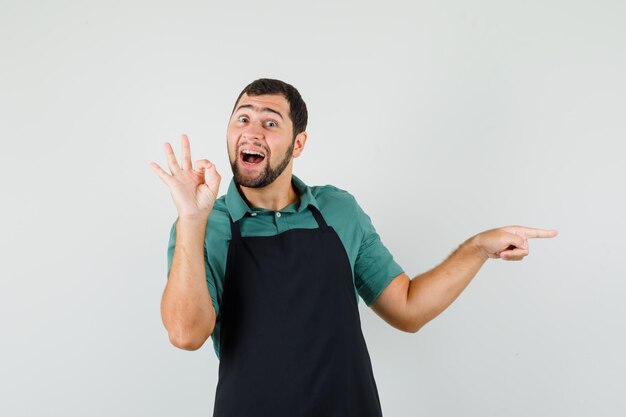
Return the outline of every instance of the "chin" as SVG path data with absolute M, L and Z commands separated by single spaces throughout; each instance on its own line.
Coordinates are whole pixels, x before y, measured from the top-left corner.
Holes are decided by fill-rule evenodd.
M 268 177 L 266 172 L 260 172 L 253 175 L 246 175 L 241 172 L 243 171 L 237 168 L 239 167 L 233 167 L 233 177 L 235 184 L 245 187 L 250 188 L 262 188 L 272 183 L 268 181 Z

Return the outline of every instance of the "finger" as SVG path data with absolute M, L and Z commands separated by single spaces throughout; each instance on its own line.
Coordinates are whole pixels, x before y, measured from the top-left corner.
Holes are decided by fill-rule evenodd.
M 210 172 L 210 175 L 214 176 L 219 179 L 221 179 L 221 177 L 216 168 L 216 165 L 209 161 L 207 161 L 208 163 L 207 168 Z
M 207 173 L 209 175 L 209 179 L 216 176 L 221 178 L 217 172 L 215 165 L 210 161 L 206 159 L 202 159 L 204 160 L 199 160 L 195 161 L 194 167 L 194 171 L 198 172 L 199 174 L 204 175 L 206 180 Z
M 221 175 L 218 173 L 215 165 L 209 162 L 210 166 L 207 167 L 209 176 L 208 178 L 207 185 L 213 196 L 217 199 L 220 184 L 221 180 Z
M 171 177 L 168 173 L 159 166 L 156 162 L 152 161 L 150 164 L 150 166 L 157 174 L 165 184 L 169 186 L 169 182 Z
M 182 160 L 182 170 L 191 170 L 192 168 L 190 147 L 190 143 L 188 138 L 186 134 L 181 134 Z
M 527 240 L 523 233 L 517 230 L 514 230 L 506 236 L 509 238 L 507 242 L 509 245 L 504 251 L 511 249 L 518 248 L 527 248 Z
M 195 161 L 194 166 L 194 170 L 202 175 L 206 174 L 205 173 L 205 170 L 209 169 L 212 165 L 212 163 L 205 159 L 201 159 L 203 160 L 199 160 Z
M 168 163 L 168 167 L 170 168 L 170 173 L 174 174 L 180 171 L 181 169 L 177 161 L 173 150 L 169 142 L 166 142 L 164 146 L 166 154 L 166 158 Z
M 507 260 L 520 260 L 527 256 L 530 250 L 526 249 L 516 248 L 517 249 L 507 250 L 500 253 L 500 259 Z
M 516 232 L 519 234 L 523 234 L 526 238 L 551 238 L 557 236 L 558 231 L 553 229 L 545 229 L 533 228 L 521 226 L 512 226 L 508 228 L 505 228 L 511 231 Z

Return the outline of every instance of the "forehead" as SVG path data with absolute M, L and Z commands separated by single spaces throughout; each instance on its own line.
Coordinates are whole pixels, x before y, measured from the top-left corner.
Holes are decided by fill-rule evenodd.
M 283 95 L 267 95 L 249 96 L 245 92 L 239 100 L 234 111 L 238 112 L 239 107 L 243 105 L 251 105 L 257 108 L 263 108 L 267 107 L 277 111 L 287 120 L 289 117 L 289 103 Z M 250 111 L 250 108 L 246 108 L 245 111 Z

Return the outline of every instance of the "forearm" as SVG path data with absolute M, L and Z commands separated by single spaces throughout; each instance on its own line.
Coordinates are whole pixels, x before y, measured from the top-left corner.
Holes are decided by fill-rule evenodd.
M 176 243 L 167 284 L 162 298 L 161 307 L 162 320 L 168 332 L 170 340 L 175 346 L 188 350 L 194 350 L 200 347 L 212 333 L 215 323 L 214 310 L 207 286 L 204 256 L 204 242 L 206 231 L 207 217 L 194 220 L 188 220 L 178 219 L 176 227 Z
M 472 237 L 464 242 L 441 264 L 429 271 L 411 279 L 408 292 L 407 306 L 410 311 L 415 331 L 437 316 L 453 302 L 468 285 L 488 258 L 475 244 Z

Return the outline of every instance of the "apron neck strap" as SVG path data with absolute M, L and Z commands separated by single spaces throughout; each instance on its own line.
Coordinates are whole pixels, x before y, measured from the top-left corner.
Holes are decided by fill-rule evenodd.
M 314 217 L 318 224 L 321 229 L 327 228 L 327 225 L 323 217 L 320 212 L 315 206 L 311 205 L 309 205 L 309 207 Z
M 231 241 L 238 243 L 241 237 L 240 228 L 239 224 L 240 224 L 241 219 L 235 222 L 234 223 L 232 219 L 229 214 L 230 225 L 231 227 Z

